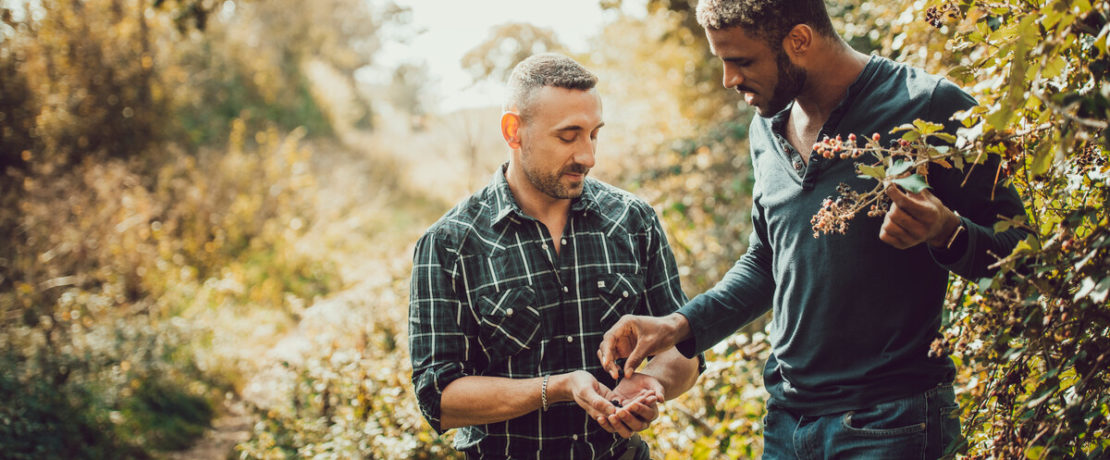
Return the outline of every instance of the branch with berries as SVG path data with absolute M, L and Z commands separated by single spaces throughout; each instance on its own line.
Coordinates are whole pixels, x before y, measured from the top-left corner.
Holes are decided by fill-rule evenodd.
M 834 138 L 825 138 L 813 146 L 813 151 L 827 159 L 857 159 L 864 155 L 870 155 L 878 161 L 869 164 L 863 161 L 857 162 L 855 166 L 858 177 L 865 179 L 872 179 L 878 182 L 872 189 L 862 192 L 854 190 L 845 183 L 838 184 L 837 190 L 838 196 L 824 199 L 820 210 L 810 219 L 815 238 L 828 233 L 846 233 L 850 219 L 865 211 L 870 218 L 884 215 L 889 208 L 890 201 L 885 191 L 888 187 L 898 186 L 911 193 L 918 193 L 929 187 L 927 178 L 930 164 L 936 164 L 942 167 L 963 169 L 966 163 L 982 163 L 983 157 L 982 150 L 970 148 L 953 148 L 957 140 L 956 136 L 942 131 L 943 125 L 916 119 L 912 124 L 905 124 L 892 130 L 891 134 L 903 133 L 900 138 L 888 147 L 881 145 L 879 132 L 862 139 L 851 133 L 846 140 L 838 136 Z

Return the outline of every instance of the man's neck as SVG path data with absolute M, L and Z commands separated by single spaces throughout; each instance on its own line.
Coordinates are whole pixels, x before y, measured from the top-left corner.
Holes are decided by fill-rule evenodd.
M 823 124 L 845 95 L 847 91 L 866 67 L 869 57 L 853 49 L 838 38 L 825 41 L 822 48 L 814 50 L 814 55 L 822 58 L 808 66 L 806 86 L 796 99 L 792 118 L 801 110 L 803 116 L 798 121 L 808 125 L 814 123 Z
M 536 189 L 522 172 L 515 169 L 511 162 L 505 170 L 506 179 L 510 190 L 521 209 L 524 213 L 538 220 L 546 226 L 557 251 L 560 247 L 560 241 L 567 218 L 572 200 L 554 198 Z
M 806 86 L 796 98 L 786 124 L 786 138 L 799 153 L 803 161 L 808 163 L 811 146 L 818 141 L 819 133 L 835 108 L 845 96 L 848 89 L 863 71 L 868 61 L 868 56 L 854 50 L 838 38 L 823 41 L 812 53 L 816 60 L 807 63 L 807 71 Z

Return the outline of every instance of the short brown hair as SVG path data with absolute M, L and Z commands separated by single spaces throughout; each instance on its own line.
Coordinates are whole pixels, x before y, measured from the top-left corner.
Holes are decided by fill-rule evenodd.
M 508 86 L 509 93 L 504 109 L 509 111 L 516 107 L 522 118 L 527 118 L 528 107 L 535 91 L 545 86 L 549 86 L 568 89 L 587 91 L 594 88 L 598 80 L 597 76 L 569 57 L 555 53 L 544 53 L 531 56 L 517 64 L 509 77 Z

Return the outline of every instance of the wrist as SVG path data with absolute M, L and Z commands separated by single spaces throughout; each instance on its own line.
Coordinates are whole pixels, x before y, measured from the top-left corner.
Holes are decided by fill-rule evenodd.
M 951 242 L 958 236 L 958 232 L 963 230 L 962 222 L 958 214 L 952 211 L 947 211 L 945 221 L 941 231 L 936 236 L 928 241 L 928 244 L 934 248 L 945 249 L 951 246 Z
M 688 317 L 676 312 L 664 317 L 669 341 L 673 345 L 689 338 L 691 333 Z
M 547 390 L 547 398 L 549 407 L 555 403 L 573 400 L 569 382 L 572 373 L 550 375 Z

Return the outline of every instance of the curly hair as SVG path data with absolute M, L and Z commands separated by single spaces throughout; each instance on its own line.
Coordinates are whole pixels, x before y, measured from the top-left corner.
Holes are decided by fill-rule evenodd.
M 700 0 L 696 9 L 696 21 L 704 28 L 715 30 L 738 27 L 763 39 L 773 46 L 781 42 L 793 27 L 799 24 L 806 24 L 813 28 L 816 32 L 826 36 L 836 36 L 823 0 Z
M 544 53 L 528 57 L 516 65 L 509 78 L 508 85 L 509 95 L 504 107 L 505 111 L 515 108 L 520 114 L 522 118 L 527 118 L 530 104 L 535 92 L 545 86 L 587 91 L 595 87 L 598 80 L 597 76 L 569 57 L 555 53 Z

